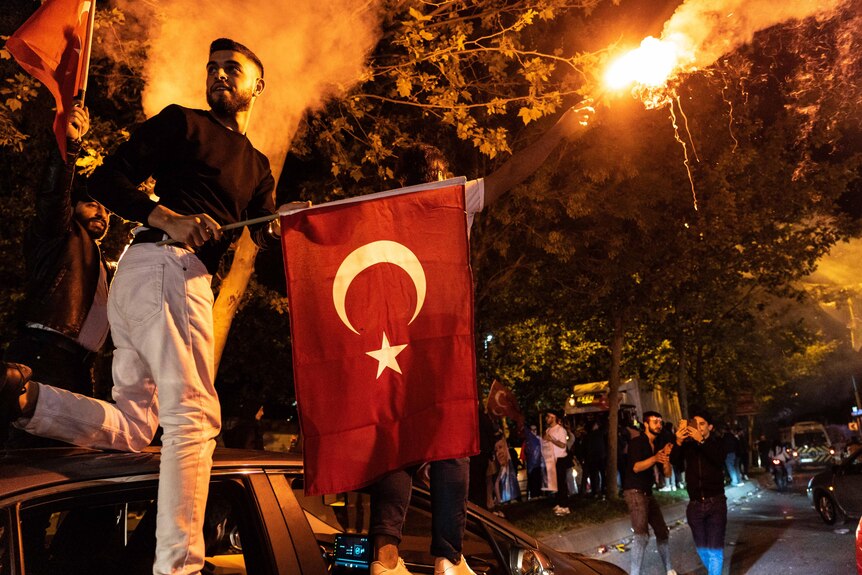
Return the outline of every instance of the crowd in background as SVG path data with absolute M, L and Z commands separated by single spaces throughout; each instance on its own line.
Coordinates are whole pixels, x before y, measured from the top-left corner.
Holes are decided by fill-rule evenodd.
M 471 501 L 502 515 L 501 506 L 512 502 L 552 496 L 558 500 L 554 510 L 559 516 L 568 513 L 566 502 L 573 497 L 602 498 L 606 496 L 606 473 L 608 453 L 608 430 L 606 413 L 590 414 L 573 417 L 550 411 L 553 420 L 565 433 L 565 448 L 558 447 L 565 455 L 560 458 L 553 455 L 555 445 L 549 440 L 547 413 L 543 419 L 544 425 L 526 424 L 522 427 L 508 426 L 504 420 L 494 419 L 483 412 L 481 418 L 482 452 L 471 460 Z M 771 460 L 770 453 L 777 441 L 762 435 L 752 445 L 745 428 L 724 423 L 715 430 L 725 450 L 725 480 L 728 486 L 742 485 L 749 477 L 751 467 L 768 468 Z M 642 432 L 643 425 L 634 416 L 621 419 L 617 436 L 617 470 L 622 469 L 626 462 L 626 449 L 628 442 Z M 668 478 L 656 471 L 656 486 L 659 491 L 677 491 L 685 488 L 684 470 L 677 464 Z M 672 422 L 666 422 L 656 442 L 657 450 L 675 440 L 676 429 Z M 788 472 L 792 476 L 793 457 L 788 456 Z M 525 485 L 519 484 L 518 477 L 522 469 Z M 621 483 L 618 473 L 617 486 Z

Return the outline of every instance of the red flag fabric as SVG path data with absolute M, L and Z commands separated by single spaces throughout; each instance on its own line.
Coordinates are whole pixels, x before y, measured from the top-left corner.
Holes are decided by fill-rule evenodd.
M 488 413 L 499 418 L 503 417 L 507 417 L 521 423 L 525 419 L 520 411 L 516 398 L 512 392 L 498 381 L 494 380 L 489 391 L 487 406 Z
M 66 144 L 65 131 L 68 114 L 84 73 L 84 68 L 89 64 L 80 57 L 85 50 L 89 17 L 94 4 L 89 0 L 46 0 L 20 28 L 7 40 L 6 47 L 22 68 L 46 86 L 55 98 L 57 112 L 53 127 L 61 152 L 65 158 Z
M 478 452 L 478 404 L 475 377 L 472 277 L 469 269 L 463 178 L 429 189 L 423 186 L 332 203 L 281 216 L 282 238 L 289 300 L 295 387 L 302 430 L 305 465 L 305 489 L 308 494 L 337 493 L 365 486 L 390 471 L 421 462 L 468 456 Z

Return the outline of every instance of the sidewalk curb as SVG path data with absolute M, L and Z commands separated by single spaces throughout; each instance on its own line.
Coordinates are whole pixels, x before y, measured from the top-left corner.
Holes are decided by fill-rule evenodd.
M 559 533 L 542 536 L 538 538 L 542 543 L 560 551 L 580 553 L 593 556 L 597 554 L 597 550 L 603 546 L 610 547 L 632 537 L 631 523 L 628 515 L 599 524 L 590 525 Z M 686 517 L 685 513 L 688 500 L 665 505 L 661 509 L 668 527 L 672 529 L 680 522 L 684 523 Z M 743 486 L 724 488 L 730 506 L 741 499 L 759 491 L 761 487 L 757 480 L 748 480 Z

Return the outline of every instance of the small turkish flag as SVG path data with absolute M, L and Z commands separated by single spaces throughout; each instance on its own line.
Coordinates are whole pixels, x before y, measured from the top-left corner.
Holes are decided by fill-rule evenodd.
M 478 406 L 475 376 L 472 279 L 469 266 L 463 178 L 335 202 L 281 216 L 282 237 L 290 310 L 295 387 L 302 430 L 307 494 L 337 493 L 365 486 L 391 471 L 422 462 L 468 456 L 478 452 Z
M 517 422 L 522 423 L 524 418 L 519 409 L 517 400 L 512 392 L 495 379 L 492 384 L 488 396 L 487 409 L 488 413 L 499 418 L 503 417 L 507 417 Z
M 81 88 L 88 64 L 88 57 L 81 55 L 88 50 L 87 32 L 90 13 L 95 4 L 89 0 L 47 0 L 33 14 L 6 42 L 7 49 L 23 69 L 46 86 L 55 99 L 57 111 L 53 127 L 61 152 L 65 158 L 66 144 L 65 132 L 68 115 L 73 99 Z

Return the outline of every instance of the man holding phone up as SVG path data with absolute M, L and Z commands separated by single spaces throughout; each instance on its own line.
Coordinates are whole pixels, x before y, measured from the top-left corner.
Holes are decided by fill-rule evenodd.
M 693 417 L 689 420 L 681 419 L 670 456 L 672 463 L 684 463 L 686 476 L 686 486 L 690 500 L 686 510 L 687 521 L 691 529 L 697 552 L 707 569 L 708 575 L 721 575 L 723 566 L 723 554 L 727 517 L 727 505 L 724 490 L 724 473 L 725 451 L 721 441 L 712 433 L 713 427 L 710 416 L 702 410 L 693 410 Z

